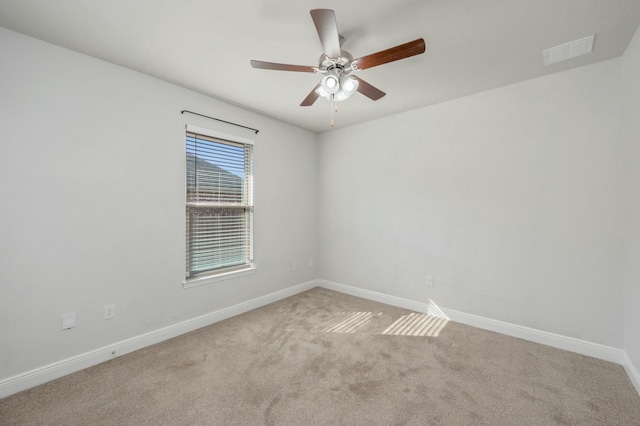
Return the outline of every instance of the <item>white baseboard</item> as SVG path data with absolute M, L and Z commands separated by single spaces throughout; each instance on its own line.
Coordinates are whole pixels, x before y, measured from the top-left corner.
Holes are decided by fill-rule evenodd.
M 624 359 L 623 365 L 630 379 L 638 394 L 640 395 L 640 374 L 639 372 L 628 356 L 629 355 L 625 352 L 623 357 Z
M 2 398 L 98 364 L 114 358 L 172 338 L 277 301 L 315 287 L 316 283 L 312 280 L 301 284 L 225 308 L 188 320 L 128 339 L 91 351 L 75 356 L 4 379 L 0 381 L 0 398 Z
M 317 286 L 369 300 L 416 311 L 426 313 L 431 305 L 427 303 L 415 301 L 377 292 L 347 285 L 321 279 L 317 279 L 316 282 Z
M 483 329 L 538 343 L 603 360 L 620 364 L 624 364 L 624 351 L 620 349 L 540 330 L 474 315 L 461 312 L 449 309 L 442 308 L 446 315 L 453 321 Z
M 557 348 L 604 360 L 625 365 L 625 351 L 615 348 L 522 326 L 504 322 L 440 307 L 427 303 L 414 301 L 364 289 L 324 280 L 316 280 L 318 286 L 374 301 L 417 311 L 429 313 L 435 308 L 450 320 L 483 329 L 492 331 Z

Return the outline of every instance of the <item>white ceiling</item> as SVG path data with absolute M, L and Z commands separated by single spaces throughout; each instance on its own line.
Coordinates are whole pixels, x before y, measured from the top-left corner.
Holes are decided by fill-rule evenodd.
M 335 118 L 336 128 L 366 121 L 622 55 L 640 23 L 640 0 L 407 0 L 395 1 L 223 0 L 0 0 L 0 26 L 16 31 L 178 84 L 315 132 L 330 131 L 330 103 L 321 98 L 311 107 L 299 107 L 300 103 L 320 79 L 320 75 L 253 69 L 248 62 L 252 59 L 317 67 L 322 48 L 309 13 L 310 8 L 335 9 L 339 32 L 346 38 L 343 48 L 357 58 L 422 37 L 428 46 L 425 54 L 361 71 L 357 75 L 388 94 L 375 103 L 359 93 L 341 104 Z M 594 53 L 551 66 L 544 66 L 542 50 L 595 33 Z

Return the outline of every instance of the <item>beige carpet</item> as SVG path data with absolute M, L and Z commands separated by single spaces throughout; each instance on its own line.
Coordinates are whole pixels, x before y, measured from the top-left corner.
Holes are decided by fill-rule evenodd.
M 640 425 L 640 399 L 621 366 L 490 332 L 323 289 L 317 288 L 287 299 L 0 400 L 0 425 L 462 425 Z

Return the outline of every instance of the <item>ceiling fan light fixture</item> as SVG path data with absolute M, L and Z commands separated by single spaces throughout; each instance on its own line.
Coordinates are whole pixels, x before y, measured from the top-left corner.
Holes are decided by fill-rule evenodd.
M 351 77 L 347 76 L 343 76 L 340 80 L 340 89 L 335 95 L 335 101 L 342 101 L 348 99 L 351 95 L 357 91 L 358 85 L 358 81 Z
M 357 92 L 359 81 L 349 76 L 343 76 L 340 82 L 341 88 L 344 92 L 348 93 L 348 96 L 352 95 L 356 90 Z
M 321 87 L 326 94 L 331 95 L 337 93 L 340 89 L 340 84 L 339 80 L 335 75 L 329 74 L 322 79 L 321 83 Z M 320 94 L 324 97 L 326 95 Z

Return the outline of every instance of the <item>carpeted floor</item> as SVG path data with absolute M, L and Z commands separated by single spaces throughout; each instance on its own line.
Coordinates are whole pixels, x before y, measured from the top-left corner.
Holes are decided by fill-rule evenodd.
M 640 399 L 621 366 L 522 340 L 315 287 L 309 291 L 0 400 L 0 425 L 568 425 L 640 425 Z

